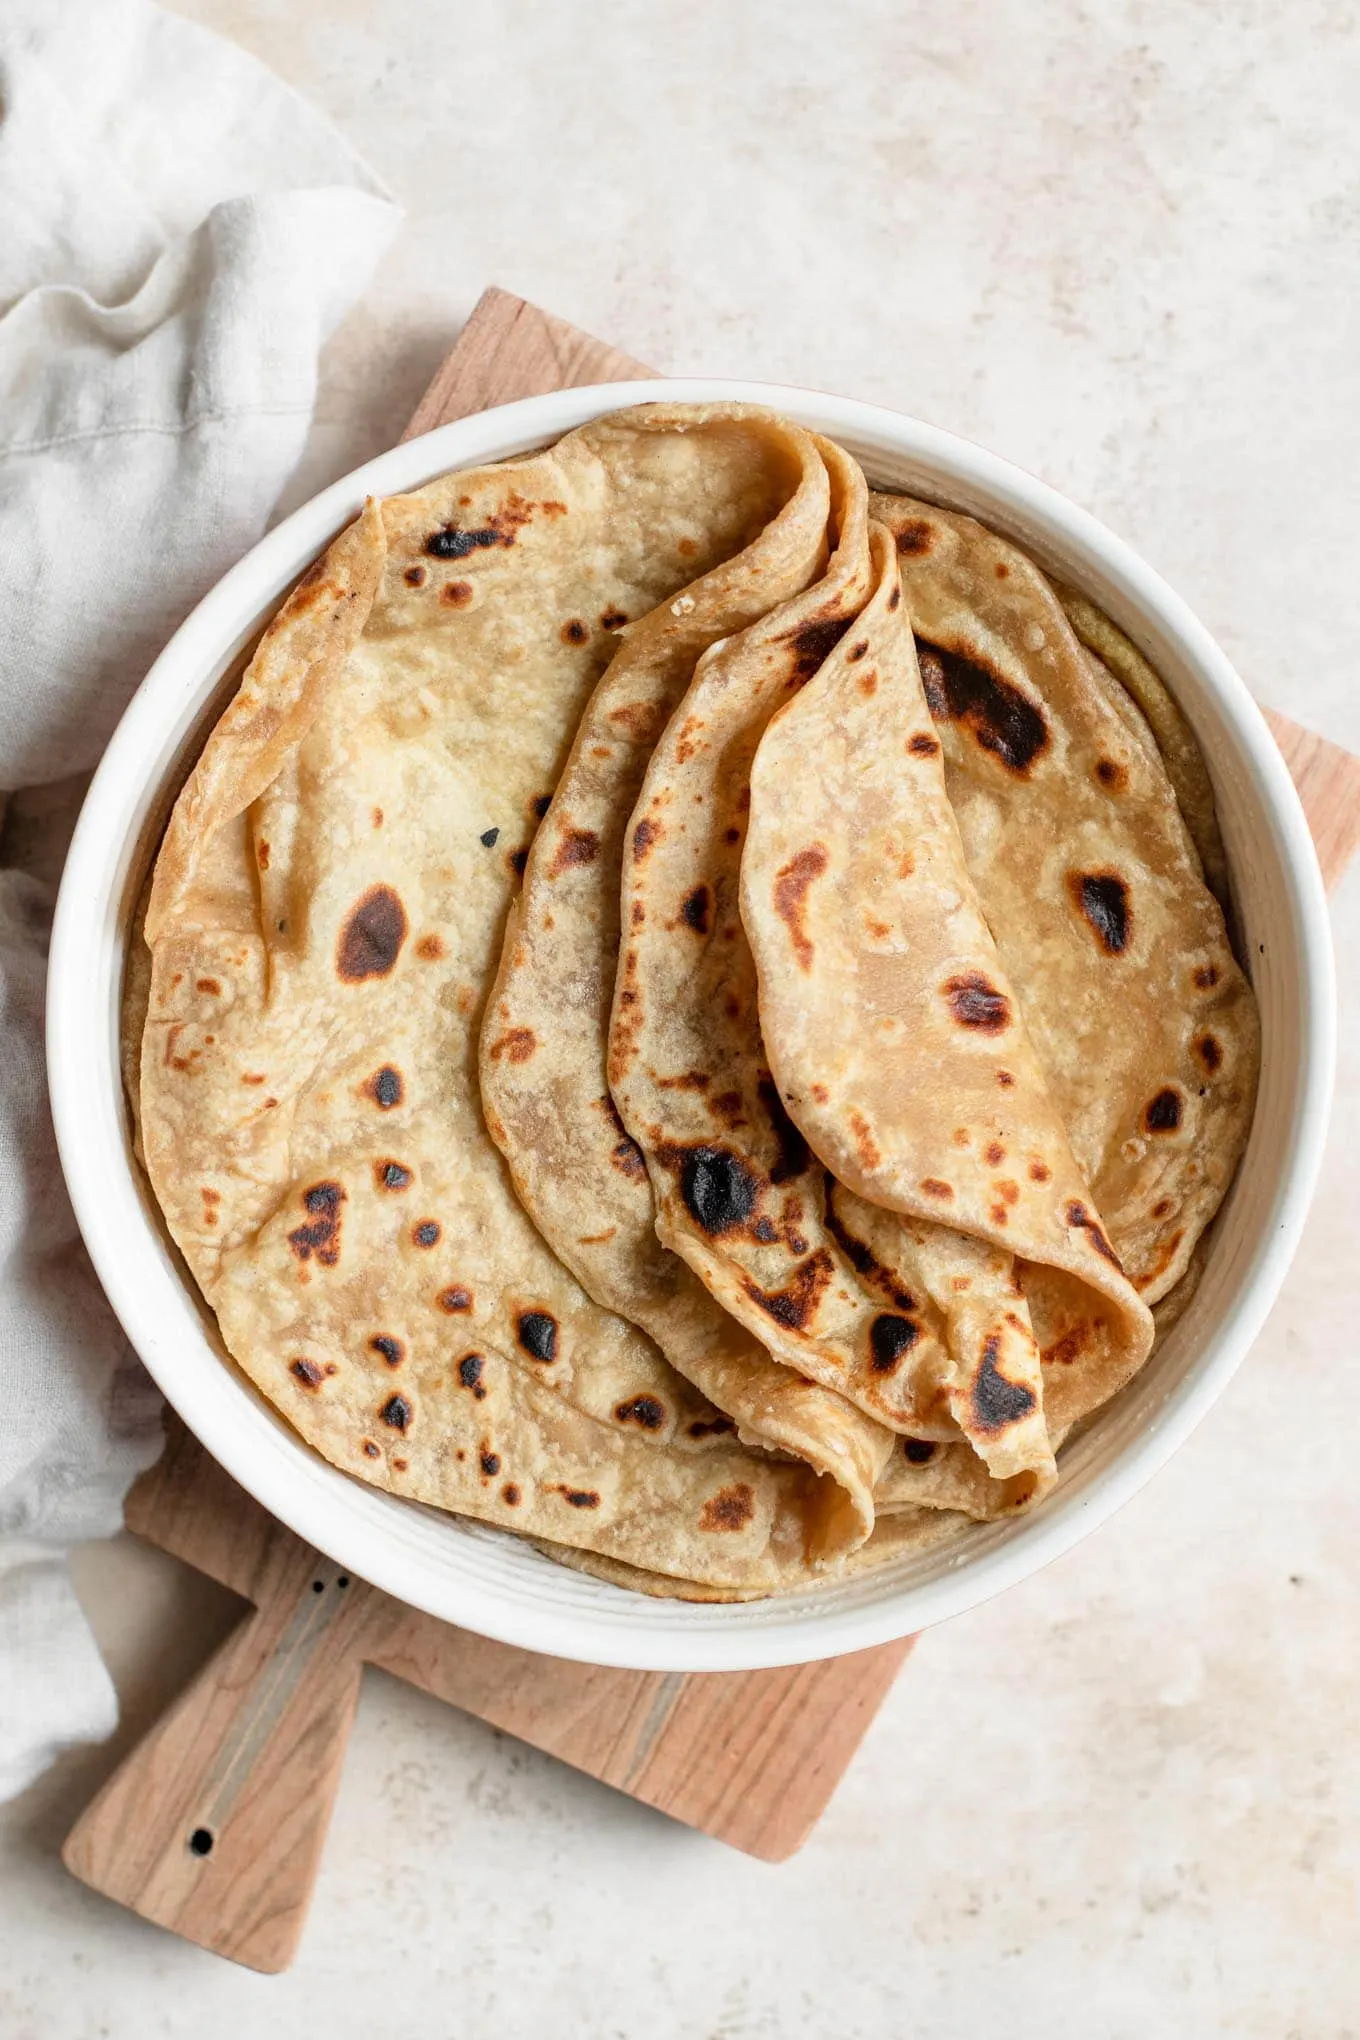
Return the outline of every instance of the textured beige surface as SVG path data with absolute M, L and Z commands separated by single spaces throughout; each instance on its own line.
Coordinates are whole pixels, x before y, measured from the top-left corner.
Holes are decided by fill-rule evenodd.
M 332 349 L 317 440 L 297 495 L 393 439 L 483 283 L 498 278 L 662 367 L 782 376 L 895 403 L 1007 452 L 1108 519 L 1185 593 L 1263 699 L 1360 748 L 1360 596 L 1351 569 L 1356 387 L 1354 104 L 1360 87 L 1360 34 L 1341 8 L 1308 0 L 1290 10 L 1081 4 L 856 8 L 836 28 L 810 3 L 462 9 L 431 34 L 429 0 L 197 0 L 187 12 L 240 38 L 342 120 L 408 205 L 409 225 L 376 288 Z M 328 2035 L 655 2035 L 660 2040 L 950 2040 L 1004 2026 L 1008 2039 L 1337 2040 L 1355 2032 L 1360 1793 L 1353 1756 L 1360 1508 L 1352 1468 L 1360 1034 L 1347 1018 L 1334 1136 L 1304 1248 L 1255 1357 L 1176 1461 L 1101 1533 L 1035 1580 L 924 1640 L 807 1850 L 777 1871 L 735 1857 L 385 1679 L 368 1683 L 308 1934 L 295 1971 L 272 1981 L 235 1972 L 115 1911 L 63 1875 L 55 1846 L 110 1754 L 77 1756 L 0 1819 L 0 2033 L 7 2040 Z M 173 1693 L 235 1604 L 161 1555 L 122 1544 L 89 1552 L 81 1576 L 134 1729 Z M 1344 1011 L 1360 1012 L 1360 871 L 1335 899 Z M 684 1950 L 655 1923 L 684 1918 Z

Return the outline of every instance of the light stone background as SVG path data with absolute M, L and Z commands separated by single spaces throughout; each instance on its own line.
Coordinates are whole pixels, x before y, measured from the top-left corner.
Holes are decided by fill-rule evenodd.
M 406 232 L 328 358 L 315 441 L 292 501 L 390 442 L 486 282 L 512 287 L 663 368 L 781 378 L 884 401 L 971 436 L 1045 476 L 1125 534 L 1192 602 L 1262 698 L 1360 749 L 1360 578 L 1356 575 L 1360 21 L 1343 0 L 937 0 L 830 6 L 805 0 L 498 0 L 180 0 L 185 13 L 240 40 L 334 115 L 408 207 Z M 780 1869 L 745 1861 L 376 1674 L 366 1687 L 311 1922 L 295 1970 L 272 1981 L 239 1971 L 139 1923 L 65 1878 L 56 1844 L 110 1761 L 110 1751 L 76 1754 L 4 1816 L 0 1834 L 0 2035 L 6 2040 L 495 2035 L 725 2040 L 1051 2039 L 1336 2040 L 1360 2034 L 1356 1339 L 1360 1131 L 1360 870 L 1334 902 L 1345 1021 L 1334 1137 L 1305 1245 L 1258 1351 L 1179 1459 L 1110 1525 L 1043 1575 L 923 1640 L 812 1843 Z M 181 1684 L 236 1605 L 196 1575 L 125 1540 L 84 1557 L 79 1578 L 125 1702 L 120 1747 Z

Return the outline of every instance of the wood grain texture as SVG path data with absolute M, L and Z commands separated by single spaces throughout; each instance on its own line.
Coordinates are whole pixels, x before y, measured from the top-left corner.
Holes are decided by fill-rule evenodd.
M 1337 883 L 1360 848 L 1360 758 L 1310 730 L 1267 708 L 1263 713 L 1294 780 L 1316 847 L 1324 882 L 1329 890 Z
M 289 1964 L 304 1924 L 358 1696 L 364 1626 L 380 1597 L 284 1532 L 270 1539 L 254 1580 L 259 1607 L 240 1624 L 161 1721 L 122 1764 L 69 1834 L 62 1859 L 74 1875 L 160 1925 L 251 1968 L 275 1972 Z
M 670 1815 L 752 1854 L 776 1861 L 796 1849 L 814 1826 L 911 1646 L 909 1640 L 823 1664 L 762 1673 L 692 1676 L 621 1671 L 547 1659 L 451 1627 L 353 1582 L 344 1636 L 357 1661 L 370 1662 Z M 175 1418 L 169 1419 L 166 1452 L 132 1489 L 124 1512 L 128 1527 L 266 1610 L 336 1569 L 303 1546 L 231 1480 Z
M 306 1914 L 363 1667 L 371 1662 L 694 1827 L 766 1860 L 781 1860 L 802 1844 L 821 1814 L 909 1651 L 911 1640 L 818 1665 L 754 1674 L 692 1676 L 620 1672 L 534 1656 L 449 1627 L 345 1576 L 280 1525 L 236 1486 L 172 1416 L 164 1456 L 135 1486 L 125 1507 L 128 1526 L 256 1604 L 178 1703 L 116 1772 L 69 1837 L 63 1858 L 75 1875 L 160 1924 L 251 1967 L 275 1971 L 289 1962 Z M 414 415 L 406 437 L 519 396 L 654 373 L 619 351 L 495 288 L 486 292 Z M 1279 716 L 1267 714 L 1302 796 L 1329 885 L 1360 846 L 1360 760 Z M 190 1841 L 200 1829 L 212 1848 L 199 1856 Z
M 657 374 L 620 351 L 505 291 L 492 287 L 482 294 L 457 345 L 433 379 L 402 438 L 408 439 L 492 406 L 551 391 L 605 382 L 650 378 Z

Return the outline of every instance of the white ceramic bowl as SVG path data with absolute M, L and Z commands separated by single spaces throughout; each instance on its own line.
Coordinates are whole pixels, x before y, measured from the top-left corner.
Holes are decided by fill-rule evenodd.
M 821 1658 L 887 1641 L 953 1615 L 1031 1573 L 1094 1529 L 1156 1472 L 1220 1392 L 1258 1333 L 1297 1244 L 1319 1166 L 1334 1068 L 1334 990 L 1327 915 L 1313 844 L 1289 776 L 1258 710 L 1224 655 L 1180 599 L 1125 544 L 1050 488 L 968 442 L 880 408 L 790 388 L 706 379 L 591 387 L 534 398 L 458 422 L 390 451 L 316 497 L 265 538 L 198 606 L 154 665 L 114 735 L 81 814 L 61 889 L 51 952 L 48 1049 L 56 1132 L 75 1211 L 100 1278 L 131 1340 L 178 1413 L 231 1475 L 300 1536 L 379 1587 L 448 1621 L 534 1651 L 611 1665 L 679 1670 L 738 1670 Z M 1169 684 L 1193 725 L 1213 776 L 1245 949 L 1263 1020 L 1263 1065 L 1256 1117 L 1244 1163 L 1218 1223 L 1197 1297 L 1154 1360 L 1064 1453 L 1062 1485 L 1032 1518 L 970 1528 L 945 1548 L 905 1556 L 894 1567 L 781 1601 L 707 1607 L 629 1595 L 554 1565 L 517 1540 L 389 1496 L 336 1471 L 307 1448 L 225 1357 L 216 1330 L 168 1246 L 133 1162 L 119 1075 L 118 1014 L 130 907 L 186 763 L 230 692 L 241 654 L 294 579 L 372 495 L 408 491 L 445 471 L 534 450 L 603 411 L 656 401 L 757 400 L 833 437 L 859 458 L 871 480 L 974 513 L 1087 594 L 1130 635 Z

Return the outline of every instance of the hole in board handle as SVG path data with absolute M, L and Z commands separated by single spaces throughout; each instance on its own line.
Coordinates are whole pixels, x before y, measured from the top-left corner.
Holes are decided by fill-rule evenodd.
M 199 1857 L 207 1857 L 212 1851 L 214 1844 L 214 1837 L 211 1831 L 203 1827 L 194 1829 L 189 1838 L 188 1845 L 191 1852 Z

